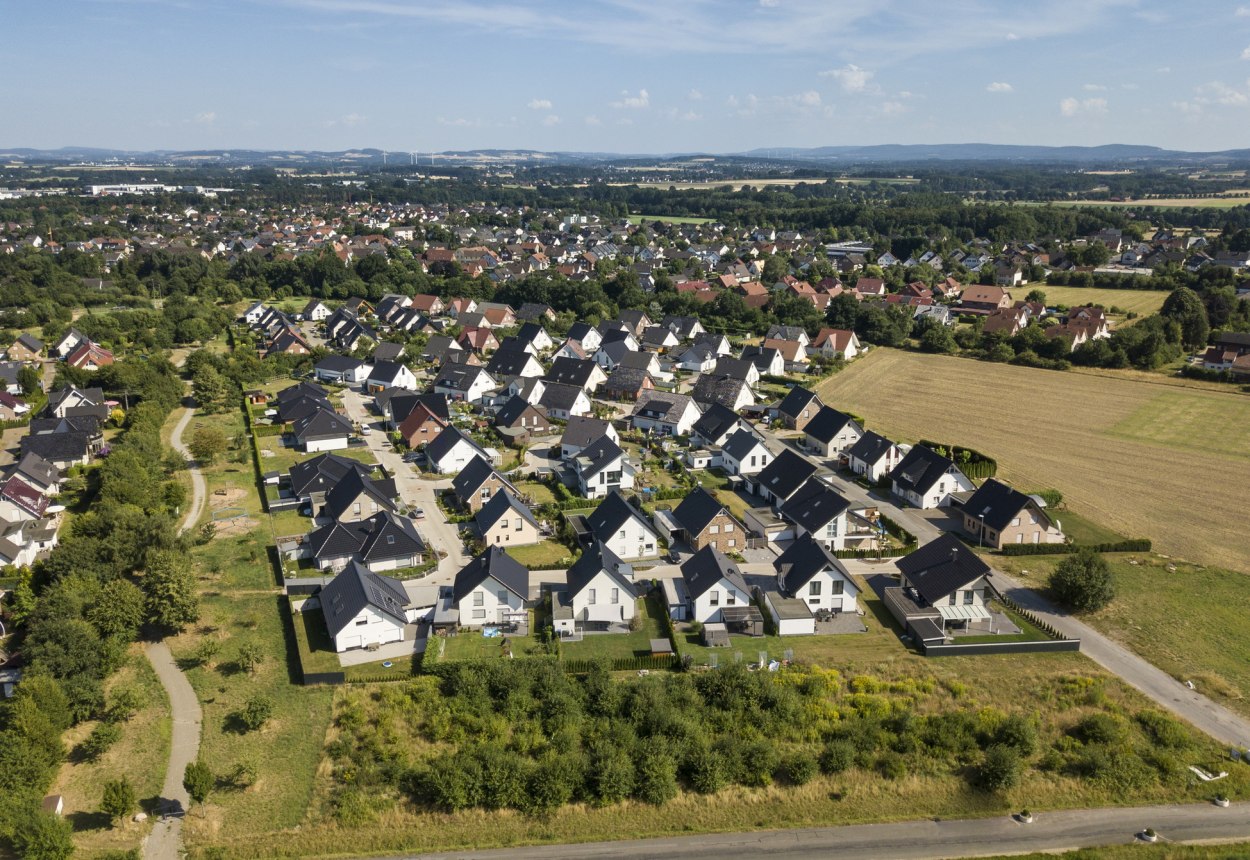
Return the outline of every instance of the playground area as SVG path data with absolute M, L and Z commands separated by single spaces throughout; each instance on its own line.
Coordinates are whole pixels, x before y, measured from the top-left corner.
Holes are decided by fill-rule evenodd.
M 249 534 L 259 523 L 241 504 L 246 495 L 246 491 L 236 487 L 226 487 L 214 490 L 210 495 L 209 515 L 218 535 L 225 536 Z

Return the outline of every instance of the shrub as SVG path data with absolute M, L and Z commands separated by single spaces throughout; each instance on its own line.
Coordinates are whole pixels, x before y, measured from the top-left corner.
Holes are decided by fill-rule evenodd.
M 798 752 L 788 756 L 783 760 L 782 769 L 786 779 L 793 785 L 799 786 L 807 784 L 820 772 L 816 758 L 807 752 Z
M 632 794 L 635 781 L 635 770 L 633 761 L 625 750 L 619 747 L 611 746 L 596 752 L 593 756 L 590 770 L 589 787 L 598 802 L 603 805 L 620 802 Z
M 739 781 L 745 785 L 755 787 L 765 787 L 771 784 L 779 763 L 779 755 L 769 740 L 760 739 L 743 746 L 739 765 Z
M 676 765 L 672 757 L 662 750 L 649 748 L 642 753 L 638 762 L 635 794 L 641 800 L 656 805 L 660 805 L 675 797 L 677 792 Z
M 985 791 L 1000 791 L 1015 786 L 1019 781 L 1022 767 L 1019 754 L 1015 748 L 1002 744 L 995 744 L 987 750 L 982 761 L 975 771 L 976 784 Z
M 108 751 L 121 737 L 122 731 L 120 726 L 111 722 L 101 722 L 94 727 L 90 733 L 78 746 L 78 753 L 86 761 L 96 761 Z
M 271 699 L 262 695 L 257 695 L 248 699 L 243 708 L 236 712 L 235 716 L 241 726 L 248 731 L 254 731 L 259 729 L 271 718 L 274 706 Z
M 722 754 L 699 743 L 688 755 L 685 762 L 685 774 L 692 789 L 703 794 L 712 794 L 722 789 L 728 781 L 726 764 Z
M 1088 549 L 1083 549 L 1074 555 L 1068 557 L 1059 563 L 1051 577 L 1050 584 L 1061 601 L 1077 611 L 1095 611 L 1104 607 L 1111 602 L 1115 593 L 1113 577 L 1107 562 L 1100 554 Z
M 1167 714 L 1156 710 L 1144 710 L 1136 715 L 1136 719 L 1146 733 L 1156 745 L 1168 749 L 1179 749 L 1189 745 L 1189 736 L 1183 725 L 1179 721 Z
M 1022 756 L 1032 755 L 1037 750 L 1037 730 L 1033 721 L 1019 714 L 1013 714 L 1005 718 L 994 733 L 994 744 L 1009 746 Z
M 334 821 L 339 824 L 350 827 L 361 826 L 372 822 L 376 817 L 376 811 L 365 793 L 353 786 L 348 786 L 336 793 L 332 801 Z
M 132 686 L 122 686 L 115 689 L 110 699 L 105 718 L 110 722 L 124 722 L 128 720 L 146 705 L 146 698 L 141 690 Z
M 1085 744 L 1092 744 L 1111 745 L 1123 743 L 1127 739 L 1128 727 L 1122 719 L 1105 713 L 1095 713 L 1084 718 L 1074 728 L 1074 735 Z
M 129 816 L 137 804 L 137 800 L 134 788 L 125 778 L 107 781 L 104 785 L 101 804 L 101 811 L 105 814 L 116 824 Z
M 536 766 L 529 776 L 526 809 L 530 814 L 545 815 L 566 804 L 572 799 L 581 786 L 582 776 L 580 764 L 570 755 L 556 755 L 547 758 Z
M 904 778 L 908 772 L 907 764 L 903 756 L 893 751 L 887 751 L 880 756 L 877 761 L 877 768 L 881 775 L 892 780 L 898 780 Z
M 826 774 L 837 774 L 849 769 L 855 762 L 856 754 L 855 747 L 851 741 L 843 739 L 829 742 L 822 750 L 819 761 L 821 770 Z

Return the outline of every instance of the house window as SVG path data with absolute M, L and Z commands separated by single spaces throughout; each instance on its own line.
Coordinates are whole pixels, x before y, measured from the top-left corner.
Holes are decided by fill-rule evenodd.
M 953 606 L 957 604 L 957 592 L 952 592 L 949 597 L 949 605 Z
M 622 539 L 626 538 L 626 532 L 625 530 L 621 530 L 618 537 Z
M 1016 533 L 1016 543 L 1023 543 L 1023 533 Z M 1035 538 L 1037 537 L 1037 533 L 1035 531 Z
M 720 600 L 720 596 L 718 591 L 714 590 L 709 593 L 709 601 L 711 606 L 719 606 Z
M 387 535 L 387 545 L 394 545 L 395 541 L 394 535 Z
M 491 499 L 491 487 L 483 487 L 480 492 L 480 498 L 484 501 Z
M 588 603 L 591 605 L 595 605 L 597 602 L 597 589 L 592 588 L 588 590 Z
M 1012 521 L 1012 525 L 1015 526 L 1019 526 L 1020 524 L 1020 517 L 1015 517 Z
M 366 626 L 369 622 L 368 616 L 359 618 L 355 622 L 356 626 Z
M 973 590 L 968 590 L 964 592 L 963 601 L 964 605 L 971 605 L 974 603 L 976 592 Z
M 729 539 L 727 542 L 727 547 L 732 548 L 736 546 L 736 540 L 734 539 Z
M 726 533 L 730 533 L 734 531 L 734 527 L 732 522 L 731 522 L 724 525 L 723 530 Z
M 718 525 L 711 525 L 708 529 L 708 534 L 719 534 L 720 528 Z
M 509 527 L 507 522 L 509 522 L 507 518 L 500 519 L 500 528 L 505 530 Z
M 353 513 L 359 515 L 361 512 L 361 503 L 357 502 L 353 504 Z
M 516 521 L 515 531 L 522 531 L 524 522 L 522 518 L 518 517 Z
M 505 590 L 500 590 L 497 592 L 498 602 L 502 604 L 508 604 L 508 592 Z
M 473 594 L 473 605 L 476 607 L 484 606 L 484 592 L 480 591 L 475 591 Z
M 727 591 L 726 605 L 735 605 L 736 601 L 736 596 L 735 592 L 731 591 Z
M 831 583 L 831 595 L 840 595 L 844 593 L 844 582 L 841 580 L 836 580 Z
M 809 594 L 813 596 L 819 596 L 821 593 L 821 582 L 813 580 L 809 585 Z
M 486 613 L 485 609 L 474 609 L 472 613 L 473 619 L 482 620 L 486 618 Z
M 611 596 L 611 603 L 615 605 L 620 603 L 620 592 L 619 588 L 612 588 L 610 598 Z

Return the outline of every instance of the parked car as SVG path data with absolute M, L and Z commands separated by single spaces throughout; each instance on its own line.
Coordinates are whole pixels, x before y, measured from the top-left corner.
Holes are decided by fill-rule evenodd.
M 371 435 L 372 431 L 370 427 L 366 425 L 362 425 L 360 429 L 360 435 L 365 436 Z
M 418 520 L 424 519 L 425 515 L 424 510 L 418 507 L 413 510 L 411 515 L 413 519 Z

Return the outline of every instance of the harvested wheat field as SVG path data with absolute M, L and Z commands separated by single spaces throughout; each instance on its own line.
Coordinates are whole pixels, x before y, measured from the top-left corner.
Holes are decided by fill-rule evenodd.
M 870 428 L 897 440 L 913 442 L 922 437 L 969 446 L 999 460 L 999 476 L 1026 491 L 1057 487 L 1076 511 L 1127 536 L 1153 538 L 1157 550 L 1194 561 L 1250 572 L 1250 550 L 1240 513 L 1250 508 L 1250 397 L 1231 389 L 1219 390 L 1147 381 L 1144 374 L 1121 377 L 1050 371 L 877 348 L 817 388 L 824 403 L 864 416 Z

